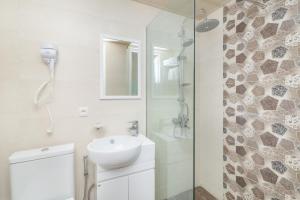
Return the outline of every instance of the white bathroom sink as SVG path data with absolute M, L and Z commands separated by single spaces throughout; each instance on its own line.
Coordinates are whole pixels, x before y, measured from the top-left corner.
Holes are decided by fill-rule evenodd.
M 135 161 L 139 156 L 141 152 L 142 141 L 137 137 L 126 135 L 122 136 L 114 136 L 102 138 L 100 139 L 96 139 L 89 143 L 87 147 L 89 159 L 96 164 L 101 166 L 102 168 L 109 169 L 113 169 L 125 167 L 129 165 Z

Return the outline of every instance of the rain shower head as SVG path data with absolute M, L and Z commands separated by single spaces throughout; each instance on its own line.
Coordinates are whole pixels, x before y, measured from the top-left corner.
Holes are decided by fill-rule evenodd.
M 207 15 L 207 11 L 204 9 L 199 10 L 201 11 L 204 17 L 204 19 L 197 25 L 195 29 L 196 31 L 201 33 L 210 31 L 217 27 L 219 24 L 220 23 L 219 20 L 215 19 L 208 19 Z
M 218 21 L 220 20 L 214 19 L 205 19 L 196 26 L 196 31 L 199 32 L 207 32 L 212 30 L 218 26 L 220 22 Z

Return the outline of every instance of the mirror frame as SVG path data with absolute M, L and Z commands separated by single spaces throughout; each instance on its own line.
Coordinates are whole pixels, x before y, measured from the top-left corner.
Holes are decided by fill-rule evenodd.
M 131 39 L 123 37 L 118 36 L 114 36 L 106 34 L 101 34 L 100 38 L 100 95 L 99 99 L 102 100 L 138 100 L 142 98 L 141 92 L 142 84 L 141 78 L 142 74 L 141 59 L 142 58 L 141 53 L 141 42 L 138 40 Z M 128 42 L 135 43 L 138 45 L 139 49 L 137 53 L 138 53 L 138 84 L 137 88 L 138 94 L 134 96 L 110 96 L 106 95 L 106 71 L 105 64 L 106 66 L 105 53 L 106 53 L 104 47 L 104 39 L 108 39 L 125 41 Z

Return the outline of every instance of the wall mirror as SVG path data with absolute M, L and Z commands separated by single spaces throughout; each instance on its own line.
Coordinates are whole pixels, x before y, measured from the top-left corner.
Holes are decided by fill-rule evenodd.
M 120 37 L 116 37 L 105 35 L 101 35 L 101 55 L 100 78 L 100 99 L 137 99 L 141 98 L 141 48 L 140 42 L 133 40 Z

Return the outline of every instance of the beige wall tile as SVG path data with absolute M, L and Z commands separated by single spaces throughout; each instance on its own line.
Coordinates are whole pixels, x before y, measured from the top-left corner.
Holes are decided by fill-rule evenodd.
M 89 1 L 79 0 L 45 0 L 41 1 L 33 0 L 0 0 L 0 7 L 0 142 L 0 200 L 10 200 L 9 175 L 9 167 L 8 158 L 10 154 L 16 151 L 27 149 L 73 142 L 76 146 L 76 199 L 82 198 L 83 179 L 82 156 L 86 154 L 86 146 L 93 138 L 116 134 L 127 134 L 127 122 L 134 119 L 140 120 L 142 131 L 145 135 L 145 91 L 141 100 L 99 101 L 99 66 L 100 62 L 99 53 L 100 34 L 104 33 L 123 36 L 142 41 L 144 49 L 145 43 L 145 28 L 157 13 L 156 9 L 127 0 L 93 0 Z M 47 66 L 41 62 L 39 51 L 40 45 L 44 42 L 53 42 L 59 47 L 59 60 L 57 65 L 54 101 L 51 105 L 53 110 L 55 125 L 55 132 L 51 135 L 46 134 L 48 123 L 47 113 L 44 107 L 38 108 L 33 105 L 33 98 L 36 90 L 44 80 L 49 77 Z M 78 106 L 89 106 L 89 117 L 79 119 Z M 93 129 L 94 124 L 98 122 L 104 123 L 104 130 L 100 133 Z M 143 57 L 143 67 L 145 67 L 145 54 Z

